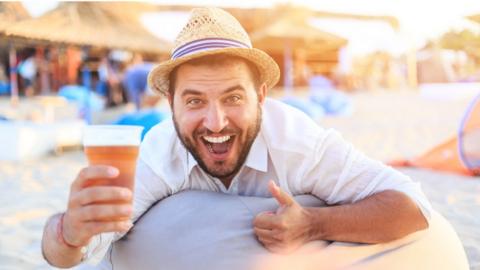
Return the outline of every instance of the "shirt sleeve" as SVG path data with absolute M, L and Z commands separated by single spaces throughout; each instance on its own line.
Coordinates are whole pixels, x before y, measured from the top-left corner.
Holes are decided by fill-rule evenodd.
M 132 221 L 134 222 L 154 203 L 172 194 L 172 189 L 166 184 L 164 180 L 154 173 L 150 167 L 143 161 L 140 158 L 137 164 L 133 203 L 133 210 Z M 119 239 L 125 235 L 125 233 L 104 233 L 94 236 L 87 247 L 84 259 L 88 264 L 96 265 L 101 261 L 110 247 L 111 243 Z
M 329 129 L 318 141 L 312 153 L 313 157 L 306 167 L 306 173 L 303 178 L 302 185 L 303 191 L 307 193 L 309 192 L 323 200 L 328 204 L 342 204 L 355 202 L 379 192 L 386 190 L 395 190 L 404 193 L 415 202 L 423 214 L 429 221 L 432 209 L 428 200 L 421 190 L 420 183 L 414 181 L 409 177 L 379 161 L 374 160 L 369 158 L 359 151 L 355 149 L 352 145 L 344 140 L 338 132 Z

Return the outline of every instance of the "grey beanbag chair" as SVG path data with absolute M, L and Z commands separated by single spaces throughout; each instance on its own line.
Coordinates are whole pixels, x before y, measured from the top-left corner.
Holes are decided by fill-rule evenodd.
M 447 221 L 437 213 L 433 213 L 429 230 L 415 233 L 398 240 L 387 243 L 372 245 L 336 242 L 316 241 L 306 245 L 293 254 L 285 256 L 270 253 L 257 240 L 254 234 L 252 222 L 255 216 L 262 211 L 275 211 L 278 206 L 276 201 L 272 198 L 244 197 L 204 191 L 185 191 L 167 198 L 153 206 L 138 220 L 132 230 L 123 238 L 115 243 L 98 267 L 104 269 L 122 270 L 127 269 L 176 269 L 180 270 L 195 269 L 411 269 L 468 269 L 468 262 L 458 237 Z M 323 202 L 309 194 L 294 197 L 302 206 L 324 206 Z
M 274 211 L 279 207 L 274 198 L 247 197 L 235 196 L 215 192 L 197 191 L 190 190 L 179 193 L 165 199 L 150 208 L 135 224 L 129 233 L 123 238 L 115 243 L 101 263 L 102 268 L 112 268 L 116 270 L 129 269 L 222 269 L 251 269 L 259 257 L 272 255 L 257 240 L 254 234 L 252 222 L 255 216 L 262 211 Z M 305 206 L 321 206 L 325 204 L 311 195 L 296 196 L 299 203 Z

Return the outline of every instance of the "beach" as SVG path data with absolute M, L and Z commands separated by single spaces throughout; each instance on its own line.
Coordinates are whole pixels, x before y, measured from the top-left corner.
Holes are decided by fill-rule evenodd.
M 424 98 L 417 92 L 411 91 L 381 91 L 349 94 L 354 108 L 352 115 L 328 116 L 316 120 L 321 126 L 338 130 L 347 140 L 370 157 L 384 161 L 416 156 L 456 134 L 460 120 L 470 100 L 469 98 L 447 99 Z M 50 155 L 46 157 L 22 162 L 12 162 L 0 161 L 0 248 L 0 269 L 52 269 L 42 258 L 40 247 L 43 227 L 50 214 L 65 210 L 70 185 L 79 170 L 86 165 L 86 160 L 80 149 Z M 463 244 L 470 264 L 471 269 L 480 269 L 480 178 L 461 176 L 453 174 L 412 168 L 402 168 L 401 171 L 421 183 L 423 190 L 436 210 L 440 213 L 452 224 Z

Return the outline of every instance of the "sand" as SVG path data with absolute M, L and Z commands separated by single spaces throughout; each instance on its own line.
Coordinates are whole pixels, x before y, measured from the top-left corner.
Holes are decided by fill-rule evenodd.
M 456 100 L 438 100 L 421 98 L 419 93 L 411 92 L 377 92 L 351 95 L 355 113 L 349 116 L 327 117 L 318 120 L 320 125 L 337 129 L 358 148 L 371 157 L 385 161 L 402 157 L 412 157 L 419 154 L 455 134 L 461 116 L 469 100 L 464 98 Z M 65 209 L 70 185 L 79 169 L 86 165 L 86 161 L 81 151 L 74 151 L 25 162 L 0 162 L 0 238 L 0 269 L 52 269 L 42 258 L 40 251 L 40 244 L 43 226 L 49 215 Z M 423 189 L 435 208 L 451 222 L 462 241 L 472 269 L 480 269 L 480 178 L 465 177 L 451 174 L 418 169 L 401 169 L 404 173 L 421 182 Z

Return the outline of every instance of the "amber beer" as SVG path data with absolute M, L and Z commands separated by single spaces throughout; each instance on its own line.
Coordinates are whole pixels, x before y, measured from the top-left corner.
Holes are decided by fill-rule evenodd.
M 142 127 L 134 126 L 100 125 L 87 126 L 84 132 L 83 143 L 86 156 L 90 165 L 107 165 L 115 167 L 119 170 L 119 176 L 115 178 L 102 178 L 90 179 L 86 182 L 85 187 L 92 186 L 119 186 L 128 188 L 133 191 L 136 165 L 141 137 Z M 104 201 L 98 203 L 126 203 L 117 201 Z M 115 219 L 115 220 L 122 219 L 126 217 Z
M 120 172 L 118 177 L 112 179 L 110 178 L 106 179 L 101 178 L 97 179 L 92 179 L 87 185 L 91 186 L 94 185 L 109 185 L 126 187 L 133 190 L 135 169 L 135 165 L 138 154 L 138 146 L 86 146 L 84 150 L 90 165 L 109 165 L 117 168 Z

